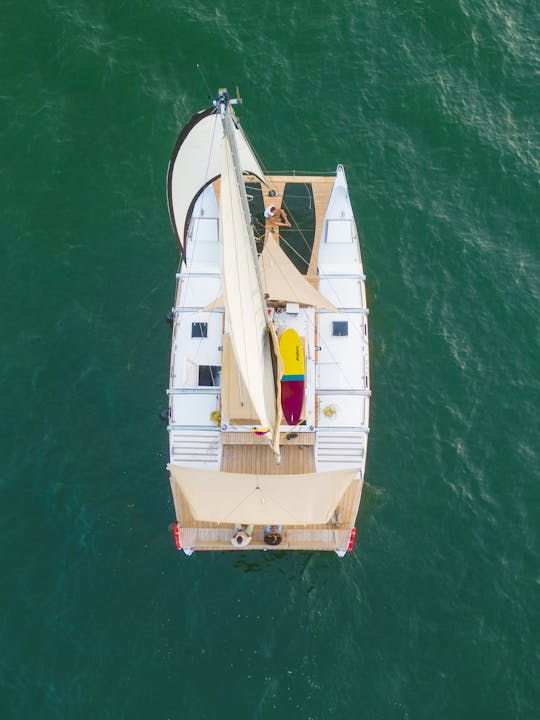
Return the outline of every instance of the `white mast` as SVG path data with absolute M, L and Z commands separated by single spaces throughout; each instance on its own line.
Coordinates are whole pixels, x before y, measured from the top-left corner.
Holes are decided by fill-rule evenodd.
M 238 367 L 261 424 L 269 428 L 268 439 L 278 454 L 279 441 L 278 414 L 275 380 L 272 363 L 271 343 L 267 327 L 268 315 L 259 269 L 259 264 L 241 167 L 239 162 L 233 123 L 227 92 L 221 89 L 218 102 L 223 125 L 221 182 L 220 191 L 220 223 L 219 230 L 224 301 L 231 330 L 231 340 Z

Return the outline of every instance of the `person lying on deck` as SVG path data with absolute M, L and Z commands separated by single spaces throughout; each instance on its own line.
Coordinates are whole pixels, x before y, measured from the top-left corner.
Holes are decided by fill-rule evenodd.
M 266 208 L 264 212 L 264 216 L 267 220 L 276 225 L 288 227 L 290 228 L 291 224 L 284 210 L 274 205 L 271 205 Z

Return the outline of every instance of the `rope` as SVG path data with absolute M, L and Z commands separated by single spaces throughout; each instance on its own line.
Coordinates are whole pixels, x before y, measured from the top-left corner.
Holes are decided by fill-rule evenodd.
M 329 346 L 323 341 L 319 334 L 319 343 L 329 355 L 332 361 L 336 364 L 339 364 Z M 353 321 L 349 319 L 349 323 L 352 328 L 356 330 L 362 341 L 364 338 L 363 328 L 356 327 Z M 348 387 L 344 389 L 352 389 L 356 386 L 351 382 L 349 378 L 342 369 L 343 376 Z M 287 285 L 294 291 L 294 287 L 288 280 L 288 278 L 278 265 L 278 269 Z M 309 313 L 306 318 L 307 320 L 309 330 L 315 334 L 315 324 L 311 322 Z M 332 287 L 331 281 L 327 280 L 331 286 Z M 286 245 L 288 243 L 281 238 Z M 286 432 L 292 432 L 290 429 Z M 294 248 L 290 248 L 295 252 Z M 361 322 L 365 322 L 364 318 Z
M 206 87 L 206 89 L 208 93 L 209 99 L 212 97 L 211 91 L 209 87 L 208 83 L 201 67 L 199 63 L 196 63 L 196 67 L 199 72 L 204 83 Z

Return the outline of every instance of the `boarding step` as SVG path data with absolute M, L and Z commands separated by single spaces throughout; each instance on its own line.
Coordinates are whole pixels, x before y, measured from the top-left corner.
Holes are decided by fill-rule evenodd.
M 221 458 L 221 452 L 220 431 L 215 431 L 205 432 L 172 430 L 170 434 L 170 442 L 171 458 L 172 462 L 186 467 L 209 468 L 219 469 Z
M 317 471 L 323 471 L 348 467 L 364 467 L 367 437 L 366 432 L 360 431 L 339 432 L 318 430 L 315 451 Z

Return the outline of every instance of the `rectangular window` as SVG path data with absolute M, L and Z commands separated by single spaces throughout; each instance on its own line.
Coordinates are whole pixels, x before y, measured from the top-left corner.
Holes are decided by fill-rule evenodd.
M 202 364 L 199 368 L 198 381 L 198 385 L 205 387 L 220 386 L 220 382 L 221 366 L 202 366 Z
M 192 329 L 191 338 L 207 338 L 207 322 L 193 322 L 192 325 Z
M 333 321 L 333 336 L 348 336 L 348 321 Z

